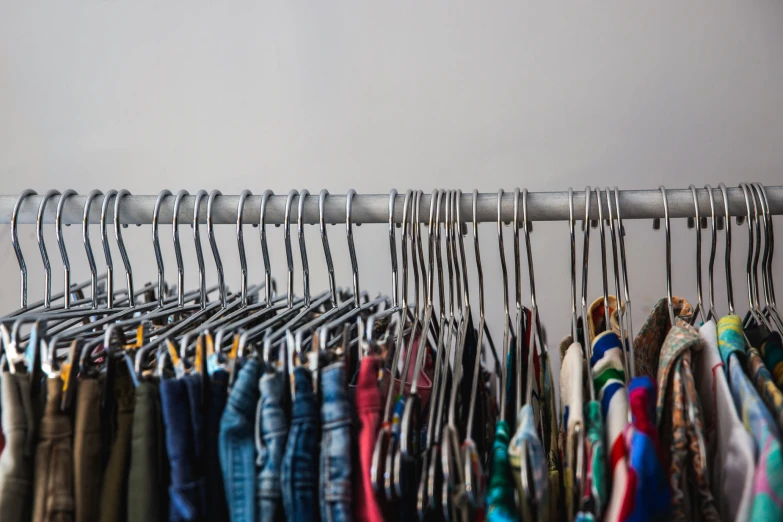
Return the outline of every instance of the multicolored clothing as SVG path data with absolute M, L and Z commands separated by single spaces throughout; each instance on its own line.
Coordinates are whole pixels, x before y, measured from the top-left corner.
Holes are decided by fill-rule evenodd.
M 757 462 L 754 480 L 754 494 L 751 515 L 751 521 L 783 521 L 783 455 L 781 455 L 780 434 L 777 426 L 743 369 L 740 358 L 745 356 L 745 342 L 741 319 L 735 315 L 729 315 L 722 318 L 718 324 L 719 349 L 727 370 L 729 382 L 736 407 L 741 413 L 741 417 L 746 428 L 754 440 L 757 452 Z
M 532 470 L 533 477 L 533 500 L 536 506 L 537 520 L 546 521 L 550 519 L 550 486 L 545 451 L 537 431 L 534 412 L 531 404 L 525 404 L 520 411 L 518 427 L 508 449 L 508 455 L 519 495 L 522 520 L 531 520 L 529 506 L 525 500 L 526 496 L 522 481 L 522 473 L 526 473 L 524 464 L 526 460 L 527 468 Z
M 587 401 L 584 406 L 584 412 L 586 436 L 586 457 L 588 464 L 587 482 L 582 503 L 591 506 L 593 514 L 599 519 L 608 501 L 609 493 L 609 481 L 606 468 L 606 454 L 603 440 L 604 428 L 599 401 Z M 587 512 L 580 512 L 586 516 Z
M 617 334 L 610 330 L 599 334 L 593 342 L 593 351 L 591 362 L 596 396 L 601 404 L 601 412 L 605 421 L 607 439 L 609 450 L 609 466 L 612 478 L 612 485 L 609 502 L 606 511 L 605 520 L 610 521 L 622 520 L 622 510 L 629 492 L 628 488 L 627 451 L 623 434 L 629 419 L 628 400 L 625 379 L 622 344 Z
M 542 389 L 543 406 L 542 411 L 542 422 L 544 429 L 543 447 L 547 457 L 548 475 L 550 498 L 549 514 L 552 519 L 558 520 L 562 519 L 562 467 L 558 444 L 558 424 L 556 402 L 552 379 L 551 364 L 547 352 L 543 351 L 541 359 Z
M 779 389 L 783 389 L 783 345 L 779 332 L 773 332 L 761 345 L 760 351 L 766 366 L 771 373 L 774 381 Z
M 701 349 L 702 343 L 697 331 L 681 318 L 693 314 L 693 308 L 683 298 L 673 298 L 676 324 L 670 325 L 667 300 L 663 299 L 657 303 L 634 342 L 637 370 L 642 375 L 650 376 L 651 365 L 657 364 L 655 375 L 659 392 L 656 403 L 657 425 L 665 455 L 663 461 L 668 463 L 669 477 L 672 492 L 672 505 L 671 520 L 688 520 L 686 494 L 694 499 L 690 502 L 705 520 L 720 520 L 710 486 L 706 466 L 707 457 L 703 421 L 700 402 L 692 372 L 692 353 Z
M 747 352 L 746 371 L 753 381 L 757 391 L 764 401 L 768 409 L 775 419 L 779 428 L 783 431 L 783 393 L 777 386 L 773 380 L 772 376 L 763 361 L 760 353 L 755 347 L 748 347 Z
M 487 508 L 487 520 L 491 522 L 512 522 L 518 520 L 515 505 L 515 501 L 509 456 L 510 429 L 506 421 L 501 420 L 497 422 L 492 452 L 492 465 L 488 491 L 486 498 Z
M 584 357 L 581 345 L 573 342 L 571 336 L 567 336 L 561 342 L 560 394 L 562 415 L 560 449 L 563 456 L 564 480 L 567 519 L 572 519 L 577 507 L 575 503 L 574 486 L 577 445 L 580 441 L 577 435 L 578 430 L 584 433 L 584 419 L 583 415 L 584 395 L 584 381 L 583 377 Z

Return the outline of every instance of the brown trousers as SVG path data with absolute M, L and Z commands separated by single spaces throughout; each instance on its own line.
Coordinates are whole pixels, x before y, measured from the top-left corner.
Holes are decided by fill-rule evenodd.
M 33 522 L 71 522 L 74 517 L 73 462 L 71 419 L 59 409 L 62 395 L 62 380 L 58 377 L 47 379 L 47 400 L 41 424 L 35 459 Z
M 75 416 L 74 443 L 74 490 L 75 494 L 76 522 L 95 522 L 99 517 L 104 464 L 103 459 L 103 441 L 101 427 L 101 413 L 102 381 L 95 379 L 85 379 L 79 382 L 77 393 Z

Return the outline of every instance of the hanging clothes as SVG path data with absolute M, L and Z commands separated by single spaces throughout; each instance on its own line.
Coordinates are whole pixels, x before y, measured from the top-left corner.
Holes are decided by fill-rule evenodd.
M 382 522 L 384 519 L 380 503 L 372 488 L 371 479 L 372 457 L 379 427 L 381 418 L 382 396 L 379 386 L 379 373 L 383 367 L 383 362 L 380 358 L 368 355 L 363 358 L 360 365 L 356 391 L 355 396 L 356 410 L 358 418 L 357 435 L 359 457 L 355 469 L 358 479 L 354 481 L 355 486 L 354 493 L 354 519 L 370 522 Z
M 584 399 L 584 356 L 581 345 L 573 341 L 570 335 L 564 338 L 560 344 L 561 359 L 560 380 L 559 378 L 562 417 L 561 430 L 561 452 L 564 456 L 563 461 L 563 482 L 565 493 L 565 510 L 569 520 L 575 515 L 577 508 L 576 502 L 581 492 L 577 491 L 575 495 L 573 490 L 577 463 L 574 461 L 578 444 L 582 443 L 577 436 L 578 430 L 584 435 L 585 425 L 583 411 Z
M 753 438 L 756 448 L 756 468 L 754 477 L 753 498 L 750 521 L 770 521 L 783 519 L 783 475 L 780 471 L 783 467 L 783 456 L 781 450 L 779 429 L 743 369 L 741 359 L 744 355 L 745 343 L 741 319 L 735 315 L 727 315 L 718 322 L 718 332 L 719 348 L 728 376 L 729 383 L 736 408 L 743 413 L 742 418 L 746 428 Z
M 692 355 L 701 349 L 702 343 L 697 330 L 681 318 L 693 315 L 693 309 L 685 299 L 674 297 L 673 302 L 676 324 L 669 324 L 668 302 L 663 298 L 656 304 L 634 342 L 637 370 L 648 370 L 653 363 L 657 364 L 656 378 L 659 391 L 656 406 L 657 425 L 669 470 L 669 478 L 672 494 L 672 517 L 676 520 L 688 520 L 692 509 L 706 520 L 720 520 L 711 488 L 707 468 L 706 439 L 700 403 L 692 371 Z M 656 345 L 661 338 L 662 344 Z
M 101 405 L 103 393 L 103 379 L 86 377 L 78 382 L 78 391 L 76 397 L 74 432 L 74 485 L 76 522 L 93 522 L 99 519 L 101 495 L 104 472 L 104 442 L 101 418 Z M 164 515 L 164 521 L 168 516 L 167 511 Z
M 260 398 L 258 406 L 256 442 L 258 455 L 257 463 L 258 473 L 258 484 L 259 520 L 273 522 L 286 520 L 283 511 L 281 476 L 281 468 L 289 429 L 288 420 L 283 407 L 283 402 L 286 382 L 283 373 L 275 369 L 270 372 L 265 372 L 259 383 Z
M 755 464 L 753 440 L 744 427 L 735 407 L 718 347 L 717 327 L 715 321 L 711 320 L 704 323 L 698 330 L 704 346 L 696 358 L 695 376 L 705 419 L 711 483 L 713 495 L 718 504 L 718 509 L 724 520 L 743 522 L 750 520 Z
M 35 449 L 35 417 L 33 410 L 29 375 L 23 374 L 13 374 L 5 369 L 0 375 L 2 382 L 2 405 L 3 427 L 6 440 L 6 447 L 0 458 L 0 521 L 25 522 L 29 520 L 32 512 L 33 480 L 33 472 Z
M 59 376 L 46 379 L 47 395 L 45 409 L 41 424 L 35 458 L 33 522 L 71 522 L 74 518 L 73 472 L 72 429 L 71 420 L 68 414 L 61 411 L 60 406 L 62 395 L 62 381 Z
M 766 340 L 761 343 L 760 352 L 767 367 L 772 374 L 775 383 L 779 389 L 783 389 L 783 343 L 781 336 L 778 332 L 772 332 Z

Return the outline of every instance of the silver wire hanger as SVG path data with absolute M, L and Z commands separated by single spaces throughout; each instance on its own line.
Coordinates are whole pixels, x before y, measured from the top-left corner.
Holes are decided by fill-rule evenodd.
M 585 197 L 585 216 L 582 222 L 583 240 L 582 292 L 581 295 L 581 310 L 584 333 L 584 348 L 586 359 L 586 363 L 585 367 L 587 372 L 589 396 L 590 402 L 596 401 L 594 382 L 592 372 L 592 355 L 593 357 L 590 323 L 588 320 L 588 309 L 587 300 L 589 256 L 590 232 L 590 213 L 592 200 L 591 196 L 592 192 L 590 186 L 586 186 L 584 191 Z
M 711 238 L 710 254 L 709 258 L 708 271 L 709 306 L 709 311 L 706 320 L 708 321 L 712 319 L 718 320 L 714 305 L 714 263 L 716 255 L 717 235 L 717 226 L 714 199 L 711 185 L 704 185 L 708 195 L 711 217 L 710 215 Z
M 619 198 L 619 191 L 617 187 L 613 187 L 614 194 L 617 224 L 617 232 L 621 263 L 624 300 L 624 316 L 627 320 L 625 327 L 626 337 L 624 341 L 626 344 L 624 350 L 627 351 L 628 373 L 629 382 L 635 378 L 635 353 L 633 347 L 633 343 L 634 339 L 633 334 L 632 313 L 630 293 L 625 244 L 625 230 L 622 222 Z M 610 218 L 611 216 L 611 203 L 609 206 Z M 614 236 L 614 229 L 611 234 Z
M 123 197 L 131 193 L 123 188 L 117 194 L 114 201 L 114 230 L 117 243 L 125 269 L 126 279 L 126 285 L 128 290 L 129 308 L 135 308 L 135 298 L 133 290 L 133 284 L 132 269 L 122 236 L 121 230 L 122 226 L 119 218 L 121 201 Z
M 670 323 L 670 327 L 676 325 L 676 320 L 672 298 L 671 279 L 671 240 L 670 223 L 668 202 L 667 193 L 665 188 L 662 184 L 659 188 L 662 196 L 664 211 L 665 237 L 666 243 L 666 281 L 668 306 L 668 310 Z
M 56 190 L 49 190 L 43 197 L 38 210 L 36 229 L 36 235 L 43 263 L 45 278 L 44 308 L 51 308 L 51 268 L 49 258 L 47 252 L 43 235 L 43 216 L 48 200 L 55 196 L 59 196 L 60 192 Z
M 468 504 L 474 508 L 483 505 L 484 490 L 482 477 L 483 473 L 476 444 L 472 438 L 472 432 L 476 408 L 479 376 L 481 372 L 481 352 L 483 345 L 483 334 L 485 326 L 483 271 L 481 261 L 478 232 L 477 205 L 478 190 L 474 189 L 472 196 L 472 217 L 474 248 L 478 281 L 479 301 L 479 321 L 476 358 L 475 358 L 466 432 L 466 437 L 462 447 L 464 472 L 464 488 Z
M 725 184 L 721 182 L 719 186 L 722 195 L 724 207 L 724 218 L 723 222 L 725 226 L 725 261 L 726 283 L 727 296 L 729 315 L 735 315 L 731 266 L 731 227 L 729 203 L 727 191 Z
M 330 300 L 332 308 L 337 306 L 337 296 L 335 284 L 335 273 L 329 244 L 325 220 L 325 201 L 329 194 L 329 190 L 323 189 L 319 195 L 319 226 L 327 269 L 330 293 Z
M 604 191 L 607 205 L 607 222 L 609 226 L 611 245 L 614 282 L 615 292 L 617 321 L 618 325 L 620 342 L 622 347 L 625 380 L 626 386 L 630 381 L 629 374 L 628 346 L 632 346 L 632 340 L 626 331 L 625 318 L 625 307 L 624 300 L 627 295 L 621 283 L 620 273 L 621 269 L 618 259 L 618 244 L 614 221 L 614 216 L 611 197 L 609 188 L 607 186 Z M 629 423 L 633 420 L 629 409 Z
M 690 320 L 691 325 L 695 324 L 697 317 L 701 316 L 702 322 L 706 322 L 708 315 L 705 311 L 702 288 L 701 248 L 701 237 L 702 219 L 699 212 L 699 206 L 697 194 L 695 186 L 692 183 L 689 187 L 692 197 L 694 205 L 694 218 L 688 218 L 688 228 L 695 228 L 696 234 L 696 269 L 697 305 L 697 309 L 693 314 Z
M 64 204 L 70 196 L 77 195 L 73 189 L 68 189 L 64 191 L 59 199 L 56 211 L 55 226 L 56 237 L 63 265 L 64 284 L 63 297 L 63 308 L 67 310 L 71 307 L 70 263 L 67 252 L 62 233 L 62 215 Z
M 779 332 L 783 331 L 783 321 L 778 310 L 775 301 L 773 279 L 771 267 L 772 257 L 774 249 L 774 233 L 765 189 L 761 183 L 754 183 L 752 186 L 756 193 L 763 218 L 760 222 L 764 225 L 764 251 L 762 263 L 762 274 L 765 302 L 765 309 L 767 314 L 773 321 L 777 327 Z
M 388 462 L 388 457 L 392 452 L 391 416 L 394 393 L 391 393 L 400 359 L 403 336 L 408 317 L 407 287 L 408 255 L 408 219 L 412 195 L 412 190 L 407 190 L 404 202 L 402 223 L 403 227 L 402 236 L 402 296 L 401 311 L 395 343 L 391 366 L 389 367 L 391 388 L 387 396 L 381 425 L 379 429 L 373 453 L 370 473 L 373 490 L 377 493 L 383 491 L 387 499 L 393 498 L 391 473 L 393 468 Z
M 757 242 L 754 233 L 757 229 L 758 219 L 755 198 L 753 200 L 753 215 L 751 215 L 751 201 L 752 193 L 749 187 L 746 183 L 740 183 L 740 188 L 742 189 L 745 202 L 749 238 L 748 241 L 748 252 L 746 270 L 746 281 L 748 293 L 750 318 L 754 320 L 756 325 L 764 326 L 769 331 L 774 330 L 761 311 L 758 301 L 758 292 L 757 265 L 759 257 L 760 245 L 760 234 Z

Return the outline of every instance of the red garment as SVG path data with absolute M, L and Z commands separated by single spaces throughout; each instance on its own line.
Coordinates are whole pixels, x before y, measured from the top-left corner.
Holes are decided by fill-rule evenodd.
M 376 357 L 367 356 L 361 362 L 357 383 L 355 400 L 359 422 L 358 431 L 359 460 L 356 472 L 359 479 L 356 484 L 354 510 L 354 519 L 371 522 L 383 522 L 384 518 L 381 510 L 372 488 L 370 472 L 373 453 L 376 441 L 381 415 L 381 407 L 382 397 L 379 389 L 378 374 L 382 361 Z

